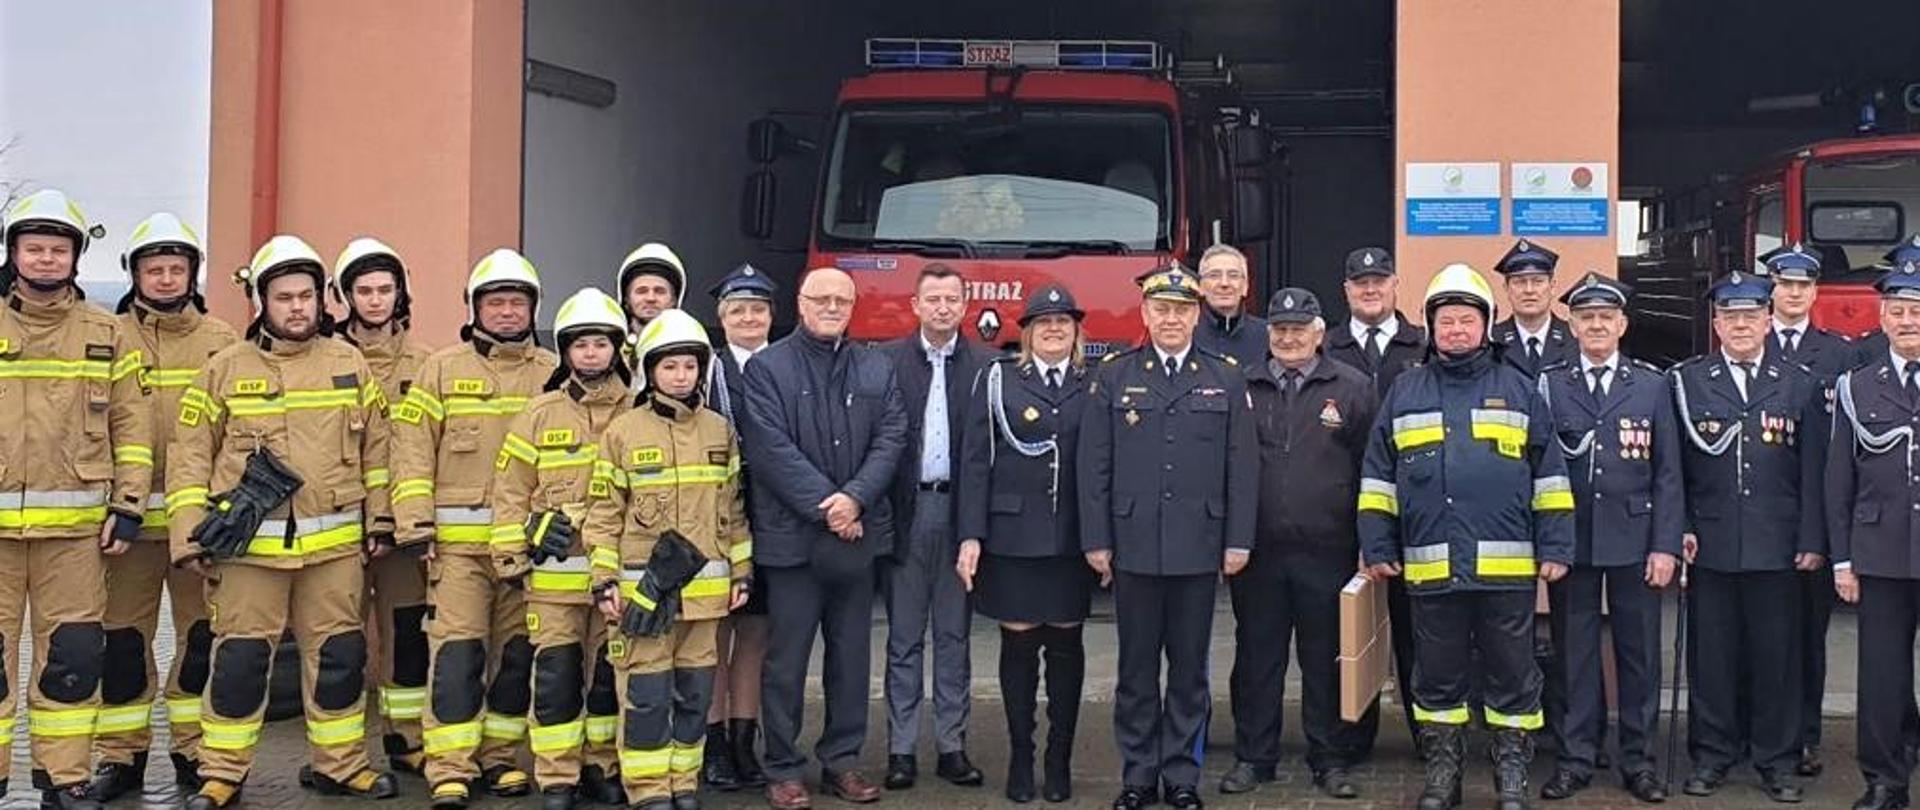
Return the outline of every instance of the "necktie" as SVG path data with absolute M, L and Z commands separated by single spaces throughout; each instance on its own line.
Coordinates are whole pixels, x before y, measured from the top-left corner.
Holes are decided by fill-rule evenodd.
M 1795 328 L 1781 329 L 1781 341 L 1786 352 L 1791 353 L 1797 351 L 1797 342 L 1799 330 Z
M 1528 360 L 1530 364 L 1537 364 L 1540 358 L 1540 351 L 1541 343 L 1539 337 L 1528 337 L 1526 340 L 1526 348 Z
M 1176 376 L 1179 366 L 1179 358 L 1165 358 L 1164 366 L 1166 376 L 1170 379 Z
M 1739 388 L 1743 399 L 1749 398 L 1749 392 L 1753 379 L 1753 371 L 1755 363 L 1751 361 L 1738 361 L 1733 364 L 1740 369 Z
M 1916 379 L 1916 375 L 1920 373 L 1920 360 L 1907 360 L 1904 365 L 1905 389 L 1911 401 L 1920 402 L 1920 383 Z
M 1374 326 L 1366 328 L 1366 354 L 1371 361 L 1376 363 L 1383 357 L 1383 351 L 1379 345 L 1383 330 L 1379 327 Z
M 1290 396 L 1298 391 L 1301 380 L 1301 373 L 1295 369 L 1287 369 L 1282 376 L 1282 388 L 1284 393 Z
M 1610 369 L 1608 366 L 1597 366 L 1590 369 L 1588 373 L 1591 375 L 1590 393 L 1597 399 L 1604 394 L 1603 382 Z
M 1047 382 L 1050 388 L 1057 390 L 1061 384 L 1061 371 L 1058 369 L 1049 369 L 1047 372 Z

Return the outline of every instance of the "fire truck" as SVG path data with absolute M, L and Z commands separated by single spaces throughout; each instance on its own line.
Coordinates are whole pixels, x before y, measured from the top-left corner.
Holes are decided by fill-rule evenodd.
M 1759 257 L 1780 246 L 1801 243 L 1818 252 L 1823 264 L 1819 296 L 1811 317 L 1817 325 L 1855 338 L 1877 329 L 1878 307 L 1872 283 L 1884 269 L 1881 257 L 1917 227 L 1908 212 L 1920 213 L 1920 133 L 1830 139 L 1775 155 L 1738 179 L 1647 202 L 1642 211 L 1643 255 L 1623 259 L 1619 275 L 1636 289 L 1634 320 L 1626 340 L 1630 354 L 1666 364 L 1706 350 L 1710 332 L 1702 302 L 1709 282 L 1732 270 L 1751 271 L 1759 267 Z
M 1012 345 L 1026 296 L 1049 283 L 1065 285 L 1088 315 L 1084 323 L 1089 355 L 1133 345 L 1143 337 L 1135 276 L 1171 260 L 1191 265 L 1216 241 L 1233 244 L 1250 254 L 1253 300 L 1262 300 L 1276 279 L 1283 154 L 1238 93 L 1225 62 L 1182 63 L 1153 41 L 1061 41 L 892 38 L 866 41 L 866 75 L 844 80 L 834 110 L 816 144 L 790 134 L 772 117 L 749 126 L 749 150 L 759 167 L 744 185 L 741 226 L 748 235 L 765 241 L 775 228 L 774 160 L 802 149 L 819 152 L 820 166 L 807 239 L 806 268 L 837 267 L 854 277 L 859 298 L 851 330 L 854 338 L 876 340 L 908 335 L 915 325 L 909 303 L 919 271 L 933 261 L 948 264 L 965 277 L 969 303 L 962 330 L 990 345 Z

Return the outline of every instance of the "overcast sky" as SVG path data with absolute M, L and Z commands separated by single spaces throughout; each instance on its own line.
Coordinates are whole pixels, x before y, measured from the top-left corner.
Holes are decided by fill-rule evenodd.
M 154 211 L 173 211 L 205 234 L 209 145 L 211 0 L 141 0 L 134 2 L 55 0 L 0 0 L 0 145 L 13 138 L 14 145 L 0 160 L 0 181 L 26 181 L 28 190 L 52 187 L 66 191 L 109 233 L 82 258 L 82 278 L 91 281 L 121 281 L 118 256 L 133 225 Z

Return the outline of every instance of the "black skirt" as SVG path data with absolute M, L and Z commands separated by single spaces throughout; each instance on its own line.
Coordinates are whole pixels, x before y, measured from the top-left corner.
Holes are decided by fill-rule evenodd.
M 1084 621 L 1089 614 L 1091 594 L 1098 578 L 1081 556 L 1016 557 L 982 553 L 975 580 L 975 608 L 981 614 L 1003 622 L 1036 623 L 1071 623 Z

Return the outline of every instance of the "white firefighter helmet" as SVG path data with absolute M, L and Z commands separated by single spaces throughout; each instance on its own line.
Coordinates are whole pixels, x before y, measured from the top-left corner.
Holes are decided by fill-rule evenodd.
M 667 309 L 641 329 L 635 354 L 640 360 L 639 366 L 643 376 L 651 370 L 653 356 L 677 350 L 692 350 L 700 359 L 703 366 L 707 363 L 711 353 L 711 348 L 705 328 L 691 315 L 680 309 Z M 651 387 L 650 380 L 641 383 L 642 388 Z
M 674 291 L 673 308 L 680 308 L 684 299 L 687 277 L 683 262 L 667 244 L 656 242 L 648 242 L 631 251 L 621 263 L 618 278 L 617 293 L 624 308 L 628 288 L 634 277 L 646 273 L 662 275 L 667 278 Z
M 1432 279 L 1427 288 L 1424 301 L 1424 312 L 1427 322 L 1431 326 L 1435 311 L 1441 306 L 1447 304 L 1465 304 L 1479 309 L 1483 315 L 1490 335 L 1495 313 L 1495 304 L 1492 289 L 1482 274 L 1467 264 L 1455 263 L 1442 268 Z
M 249 265 L 236 273 L 235 280 L 245 288 L 253 307 L 255 319 L 259 319 L 264 313 L 263 298 L 265 285 L 274 277 L 291 272 L 307 272 L 313 277 L 317 294 L 325 284 L 325 265 L 318 253 L 306 242 L 297 236 L 283 234 L 272 237 L 255 252 Z
M 183 255 L 189 258 L 191 271 L 196 274 L 204 258 L 204 249 L 197 232 L 172 213 L 161 212 L 149 216 L 134 227 L 121 257 L 121 265 L 130 273 L 135 270 L 135 262 L 141 257 L 152 254 Z
M 477 325 L 477 297 L 490 290 L 501 288 L 517 288 L 525 290 L 533 297 L 533 315 L 537 319 L 541 295 L 541 287 L 538 272 L 532 263 L 517 251 L 500 247 L 488 254 L 476 263 L 469 276 L 465 291 L 465 300 L 468 310 L 468 326 Z
M 0 230 L 0 246 L 10 250 L 16 236 L 23 233 L 43 233 L 65 235 L 75 240 L 75 254 L 85 253 L 91 239 L 103 237 L 106 231 L 100 225 L 90 225 L 83 211 L 63 191 L 47 189 L 25 196 L 6 211 Z
M 363 236 L 351 240 L 341 252 L 334 263 L 328 285 L 331 295 L 347 310 L 349 317 L 353 317 L 352 302 L 348 293 L 355 279 L 362 273 L 377 269 L 390 271 L 394 277 L 396 294 L 392 318 L 403 325 L 410 315 L 410 286 L 407 270 L 397 251 L 378 239 Z
M 557 345 L 564 350 L 573 333 L 590 330 L 608 333 L 617 347 L 623 345 L 626 339 L 627 325 L 626 318 L 618 303 L 609 295 L 595 287 L 586 287 L 576 292 L 560 305 L 554 323 L 554 333 Z

